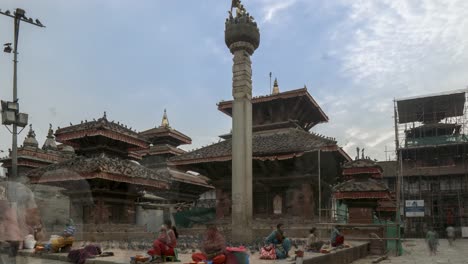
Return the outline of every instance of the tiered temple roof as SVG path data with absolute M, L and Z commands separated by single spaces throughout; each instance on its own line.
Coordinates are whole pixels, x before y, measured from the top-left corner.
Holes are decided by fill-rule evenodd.
M 343 166 L 343 176 L 344 176 L 349 179 L 362 175 L 371 177 L 372 178 L 380 179 L 382 178 L 383 170 L 378 163 L 369 159 L 360 159 L 345 163 Z
M 275 160 L 288 159 L 303 155 L 305 153 L 319 150 L 326 151 L 336 151 L 342 156 L 344 160 L 352 160 L 342 149 L 338 147 L 336 139 L 308 132 L 308 130 L 317 124 L 328 121 L 328 118 L 317 103 L 305 88 L 283 92 L 279 92 L 279 88 L 272 95 L 256 97 L 252 99 L 253 122 L 253 137 L 252 142 L 253 158 L 259 160 Z M 231 134 L 219 136 L 225 140 L 182 155 L 177 156 L 170 159 L 171 164 L 177 165 L 181 165 L 219 161 L 226 161 L 231 160 L 232 154 L 232 143 Z M 224 113 L 230 116 L 232 115 L 232 105 L 233 101 L 223 101 L 218 104 L 218 109 Z
M 338 200 L 346 200 L 350 203 L 359 203 L 359 201 L 374 201 L 375 210 L 379 212 L 393 212 L 396 210 L 396 206 L 394 194 L 390 191 L 387 185 L 382 181 L 383 173 L 384 172 L 381 166 L 376 162 L 368 158 L 363 158 L 348 162 L 343 165 L 343 175 L 346 181 L 343 182 L 337 185 L 333 188 L 334 194 L 334 198 Z M 359 149 L 358 151 L 358 158 L 359 156 Z
M 96 120 L 82 122 L 79 124 L 57 129 L 55 135 L 57 141 L 74 147 L 76 152 L 80 154 L 87 154 L 103 152 L 123 157 L 141 158 L 134 152 L 148 148 L 148 142 L 138 136 L 137 132 L 117 122 L 107 120 L 106 112 L 102 117 Z
M 268 124 L 287 123 L 295 124 L 307 131 L 316 125 L 320 123 L 328 122 L 329 118 L 314 99 L 308 92 L 306 86 L 304 88 L 282 92 L 275 93 L 270 95 L 255 97 L 252 100 L 253 128 L 263 125 L 266 129 Z M 232 117 L 232 108 L 233 100 L 229 101 L 223 101 L 218 104 L 218 110 Z
M 119 123 L 112 122 L 107 120 L 106 112 L 102 118 L 88 122 L 86 121 L 79 124 L 57 129 L 56 134 L 56 140 L 62 143 L 73 146 L 79 155 L 76 158 L 64 161 L 35 170 L 27 175 L 32 178 L 32 183 L 45 183 L 67 185 L 68 181 L 87 179 L 102 179 L 117 182 L 121 182 L 149 187 L 155 189 L 168 189 L 171 180 L 169 175 L 161 175 L 156 172 L 141 165 L 137 162 L 132 160 L 141 157 L 135 152 L 149 147 L 147 142 L 140 138 L 136 132 Z
M 376 162 L 366 158 L 358 159 L 348 162 L 343 165 L 343 176 L 347 180 L 339 184 L 334 187 L 334 197 L 337 199 L 382 199 L 389 198 L 390 192 L 387 186 L 381 181 L 383 170 Z
M 144 155 L 156 155 L 163 154 L 178 155 L 186 152 L 183 150 L 177 147 L 184 144 L 191 144 L 192 141 L 191 138 L 175 129 L 170 126 L 166 110 L 164 110 L 162 121 L 160 126 L 143 131 L 139 133 L 139 136 L 145 139 L 153 145 L 150 148 L 140 153 Z
M 167 159 L 171 157 L 186 153 L 186 152 L 178 147 L 179 145 L 191 143 L 191 138 L 171 127 L 169 121 L 166 110 L 165 109 L 160 126 L 140 132 L 139 136 L 151 143 L 149 148 L 138 152 L 143 158 L 141 162 L 144 166 L 154 169 L 160 174 L 169 175 L 174 180 L 171 186 L 172 192 L 167 195 L 170 197 L 176 197 L 180 199 L 186 197 L 196 197 L 201 193 L 213 188 L 209 183 L 209 179 L 200 175 L 194 175 L 168 166 Z

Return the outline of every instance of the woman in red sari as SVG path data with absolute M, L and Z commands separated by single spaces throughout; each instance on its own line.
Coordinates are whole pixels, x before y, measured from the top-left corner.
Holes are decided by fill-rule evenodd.
M 215 226 L 209 226 L 206 232 L 205 237 L 200 247 L 201 253 L 194 253 L 192 256 L 193 261 L 198 262 L 211 261 L 215 264 L 224 264 L 226 261 L 226 257 L 225 253 L 226 245 L 225 239 Z
M 162 226 L 159 237 L 155 240 L 153 244 L 153 248 L 146 252 L 154 258 L 152 259 L 160 258 L 163 256 L 175 256 L 174 250 L 177 245 L 178 234 L 175 227 L 172 226 L 172 222 L 170 220 L 165 222 L 165 225 Z

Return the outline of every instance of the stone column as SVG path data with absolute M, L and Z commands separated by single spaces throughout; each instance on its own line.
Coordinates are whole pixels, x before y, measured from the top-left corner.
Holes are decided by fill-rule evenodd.
M 234 100 L 233 104 L 232 127 L 232 220 L 233 240 L 242 241 L 248 241 L 252 240 L 252 233 L 251 226 L 253 205 L 252 207 L 252 110 L 251 97 L 252 93 L 251 68 L 250 54 L 245 50 L 251 44 L 244 42 L 236 42 L 230 46 L 236 46 L 237 49 L 233 52 L 234 57 L 233 62 L 233 94 Z
M 259 45 L 260 39 L 260 34 L 256 23 L 254 19 L 237 0 L 237 6 L 234 1 L 225 24 L 225 42 L 230 51 L 233 55 L 233 84 L 232 91 L 233 95 L 232 122 L 232 235 L 232 241 L 246 243 L 251 242 L 253 238 L 252 229 L 252 216 L 253 212 L 252 191 L 252 105 L 251 101 L 252 95 L 252 73 L 250 57 Z M 236 7 L 236 16 L 234 17 L 232 13 L 234 7 Z

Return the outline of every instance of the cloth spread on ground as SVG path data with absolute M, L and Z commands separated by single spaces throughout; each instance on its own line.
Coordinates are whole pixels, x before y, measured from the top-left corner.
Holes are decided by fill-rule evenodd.
M 102 253 L 100 246 L 94 245 L 90 245 L 86 246 L 82 249 L 73 250 L 69 252 L 68 257 L 69 261 L 76 264 L 84 264 L 88 258 L 92 258 Z

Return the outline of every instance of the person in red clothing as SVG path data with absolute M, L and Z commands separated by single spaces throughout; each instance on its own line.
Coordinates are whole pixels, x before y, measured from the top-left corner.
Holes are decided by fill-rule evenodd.
M 226 247 L 226 242 L 223 236 L 215 226 L 211 224 L 207 229 L 204 239 L 200 247 L 201 253 L 196 253 L 192 254 L 192 260 L 198 263 L 199 262 L 212 261 L 213 264 L 224 264 L 226 261 L 226 255 L 225 251 Z
M 168 219 L 162 227 L 158 238 L 154 241 L 153 246 L 147 253 L 153 257 L 153 260 L 159 258 L 163 256 L 175 256 L 175 252 L 174 250 L 177 245 L 177 241 L 178 235 L 176 228 L 172 226 L 172 222 Z

